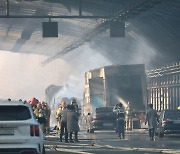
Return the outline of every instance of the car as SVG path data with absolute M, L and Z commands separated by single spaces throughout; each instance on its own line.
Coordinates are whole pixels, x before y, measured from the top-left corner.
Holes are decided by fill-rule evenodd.
M 25 154 L 45 154 L 44 140 L 44 136 L 41 128 L 39 123 L 38 122 L 35 118 L 32 108 L 29 103 L 25 102 L 27 101 L 22 101 L 0 100 L 0 154 L 8 153 Z
M 91 113 L 88 113 L 86 120 L 87 124 L 86 123 L 87 127 L 87 132 L 92 133 L 94 133 L 95 130 L 115 130 L 116 128 L 116 113 L 113 112 L 113 107 L 96 107 L 96 109 L 95 107 Z
M 161 111 L 159 117 L 159 122 L 158 126 L 156 130 L 157 135 L 162 138 L 166 134 L 180 134 L 180 110 L 172 109 L 168 109 Z

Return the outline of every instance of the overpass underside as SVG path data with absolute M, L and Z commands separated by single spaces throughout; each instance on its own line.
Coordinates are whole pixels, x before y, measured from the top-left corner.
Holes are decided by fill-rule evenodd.
M 154 66 L 156 66 L 175 61 L 180 61 L 179 44 L 180 33 L 178 33 L 180 25 L 180 20 L 179 16 L 180 12 L 180 2 L 176 0 L 99 0 L 35 0 L 31 1 L 27 0 L 0 0 L 0 32 L 0 44 L 1 42 L 0 50 L 5 50 L 15 52 L 32 54 L 45 55 L 49 57 L 45 62 L 49 62 L 62 57 L 66 54 L 78 48 L 80 48 L 87 42 L 93 44 L 93 48 L 100 49 L 96 51 L 107 57 L 117 64 L 127 64 L 127 60 L 130 59 L 131 63 L 134 63 L 134 57 L 141 57 L 137 60 L 151 57 L 150 55 L 146 56 L 152 49 L 155 55 L 149 60 L 145 60 Z M 113 18 L 120 20 L 125 20 L 126 24 L 126 36 L 122 39 L 109 39 L 109 29 L 108 25 Z M 52 21 L 58 22 L 59 38 L 47 39 L 42 38 L 42 22 L 49 20 L 45 18 L 53 18 Z M 142 52 L 141 46 L 147 46 L 147 49 L 142 47 L 144 51 Z

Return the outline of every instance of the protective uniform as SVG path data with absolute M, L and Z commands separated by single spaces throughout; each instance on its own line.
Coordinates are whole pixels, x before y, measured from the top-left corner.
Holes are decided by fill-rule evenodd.
M 51 112 L 50 108 L 46 102 L 43 106 L 43 108 L 46 120 L 45 126 L 45 130 L 48 135 L 50 131 L 50 116 Z
M 61 101 L 59 108 L 56 110 L 56 117 L 58 130 L 62 129 L 61 128 L 61 113 L 63 108 L 66 107 L 66 102 L 65 101 Z
M 61 124 L 60 125 L 61 121 L 61 113 L 62 109 L 61 104 L 57 110 L 56 109 L 56 114 L 57 126 L 58 130 L 60 130 Z
M 45 132 L 45 128 L 46 120 L 44 111 L 42 107 L 40 109 L 39 107 L 39 112 L 38 121 L 40 124 L 44 134 Z
M 123 105 L 120 103 L 118 103 L 118 104 L 114 106 L 113 111 L 114 113 L 115 111 L 117 116 L 116 125 L 116 129 L 119 137 L 124 139 L 125 135 L 125 114 Z
M 128 101 L 128 106 L 126 108 L 126 118 L 125 116 L 126 122 L 126 130 L 132 130 L 133 128 L 133 111 Z

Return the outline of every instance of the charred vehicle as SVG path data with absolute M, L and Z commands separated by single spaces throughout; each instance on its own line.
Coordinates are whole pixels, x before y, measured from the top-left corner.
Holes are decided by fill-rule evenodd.
M 87 119 L 87 132 L 92 133 L 94 133 L 95 130 L 114 130 L 116 126 L 116 115 L 113 111 L 113 107 L 96 107 L 98 108 L 93 108 L 95 109 L 91 112 L 93 113 L 89 113 Z

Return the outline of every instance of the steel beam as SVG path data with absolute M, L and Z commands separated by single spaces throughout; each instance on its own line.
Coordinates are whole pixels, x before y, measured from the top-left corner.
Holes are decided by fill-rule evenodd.
M 107 17 L 107 19 L 112 17 L 114 16 L 84 16 L 80 15 L 68 16 L 63 15 L 59 16 L 48 15 L 42 16 L 44 15 L 41 16 L 37 15 L 39 16 L 29 15 L 0 15 L 0 18 L 75 18 L 86 19 L 101 18 L 106 19 Z

